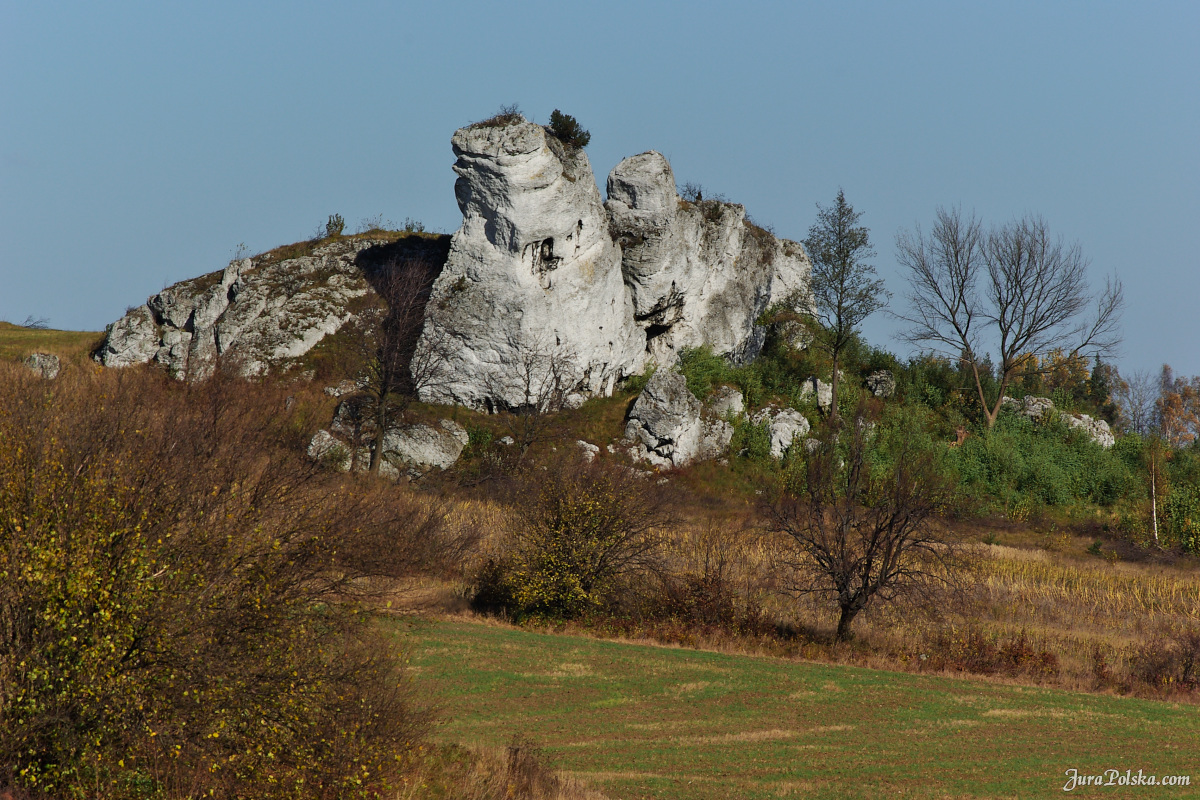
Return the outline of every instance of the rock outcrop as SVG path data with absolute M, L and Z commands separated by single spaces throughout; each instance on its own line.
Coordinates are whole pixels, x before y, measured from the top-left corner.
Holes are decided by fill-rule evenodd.
M 688 202 L 678 196 L 671 167 L 660 153 L 651 151 L 625 159 L 610 174 L 604 203 L 586 154 L 517 115 L 461 128 L 453 136 L 455 191 L 463 223 L 440 251 L 418 351 L 443 357 L 437 381 L 417 381 L 422 400 L 498 411 L 536 404 L 549 395 L 579 400 L 611 393 L 617 381 L 654 364 L 671 366 L 682 349 L 704 345 L 740 363 L 756 357 L 767 335 L 757 321 L 767 306 L 787 300 L 799 308 L 808 304 L 809 261 L 798 243 L 779 239 L 750 221 L 741 205 L 715 200 Z M 391 244 L 361 236 L 323 241 L 292 257 L 280 252 L 232 262 L 226 269 L 166 288 L 113 324 L 96 359 L 109 366 L 156 362 L 181 378 L 204 379 L 220 366 L 249 377 L 294 368 L 299 358 L 347 323 L 372 289 L 362 258 Z
M 889 370 L 884 369 L 873 372 L 866 377 L 865 382 L 868 389 L 875 397 L 884 398 L 890 398 L 895 394 L 896 388 L 896 381 L 893 373 Z
M 1084 431 L 1092 440 L 1102 447 L 1107 449 L 1115 445 L 1115 437 L 1106 421 L 1093 418 L 1089 415 L 1057 411 L 1051 398 L 1026 395 L 1022 401 L 1006 396 L 1002 401 L 1003 406 L 1036 421 L 1044 420 L 1055 416 L 1070 427 Z
M 632 457 L 662 468 L 680 467 L 692 462 L 717 457 L 728 447 L 733 435 L 733 426 L 705 408 L 688 389 L 684 376 L 673 370 L 663 368 L 656 371 L 630 410 L 625 432 L 625 442 Z
M 800 412 L 790 408 L 780 409 L 769 405 L 753 417 L 752 422 L 759 425 L 767 423 L 771 446 L 770 455 L 777 459 L 782 458 L 798 437 L 802 439 L 810 432 L 810 423 Z
M 666 158 L 653 151 L 623 160 L 608 177 L 608 201 L 602 204 L 586 154 L 560 142 L 540 126 L 522 120 L 463 128 L 454 134 L 456 196 L 463 215 L 462 227 L 454 235 L 447 264 L 436 284 L 425 334 L 428 340 L 454 339 L 453 380 L 423 392 L 423 399 L 491 409 L 526 405 L 546 381 L 568 379 L 572 389 L 609 395 L 617 379 L 640 372 L 647 364 L 673 365 L 680 349 L 705 345 L 738 361 L 751 360 L 761 348 L 766 333 L 755 321 L 770 304 L 789 299 L 806 303 L 810 266 L 800 244 L 779 239 L 748 221 L 743 206 L 716 201 L 692 204 L 680 199 Z
M 802 382 L 800 394 L 802 400 L 815 396 L 815 400 L 819 409 L 823 411 L 828 411 L 832 404 L 832 385 L 819 380 L 814 376 Z
M 181 379 L 204 379 L 211 375 L 220 360 L 242 376 L 255 376 L 286 367 L 352 318 L 355 302 L 373 292 L 367 274 L 401 250 L 412 249 L 431 250 L 433 258 L 444 257 L 444 245 L 439 256 L 437 239 L 395 242 L 367 237 L 355 237 L 327 242 L 308 254 L 286 259 L 277 253 L 233 261 L 223 270 L 172 285 L 131 310 L 110 326 L 96 359 L 105 366 L 120 367 L 154 361 Z
M 659 152 L 649 151 L 622 160 L 608 176 L 606 208 L 612 218 L 612 230 L 622 248 L 622 269 L 633 300 L 635 323 L 644 330 L 649 355 L 658 363 L 671 364 L 680 349 L 705 345 L 738 361 L 752 360 L 762 347 L 766 331 L 754 323 L 769 304 L 795 297 L 806 303 L 810 264 L 799 243 L 779 239 L 749 222 L 742 205 L 715 200 L 688 202 L 679 197 L 670 164 Z
M 33 353 L 24 359 L 24 365 L 40 377 L 47 380 L 54 380 L 61 371 L 61 363 L 58 356 L 46 353 Z
M 419 423 L 396 426 L 384 434 L 380 474 L 393 479 L 402 477 L 417 478 L 434 469 L 446 470 L 457 462 L 469 441 L 467 430 L 453 420 L 443 419 L 435 425 Z M 319 430 L 310 441 L 307 452 L 310 458 L 326 462 L 343 471 L 348 471 L 353 467 L 360 472 L 369 468 L 372 447 L 367 443 L 354 448 L 354 438 L 349 419 L 354 414 L 342 412 L 335 417 L 333 431 Z M 367 442 L 368 438 L 360 427 L 358 441 Z
M 607 217 L 586 155 L 580 150 L 564 146 L 538 125 L 523 121 L 499 126 L 474 126 L 458 130 L 451 141 L 457 159 L 455 193 L 464 220 L 453 237 L 448 260 L 434 287 L 431 302 L 439 313 L 427 317 L 425 338 L 454 340 L 448 372 L 453 378 L 423 392 L 424 400 L 486 408 L 515 408 L 542 394 L 545 382 L 566 380 L 574 388 L 608 395 L 618 379 L 641 370 L 644 362 L 644 336 L 632 323 L 633 305 L 622 278 L 620 250 L 609 235 Z

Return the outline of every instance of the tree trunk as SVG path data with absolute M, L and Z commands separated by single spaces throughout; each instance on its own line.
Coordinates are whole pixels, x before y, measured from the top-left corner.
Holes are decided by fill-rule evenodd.
M 377 398 L 377 407 L 375 423 L 374 444 L 370 458 L 369 472 L 374 475 L 378 475 L 380 466 L 387 427 L 386 397 Z
M 857 616 L 858 610 L 851 607 L 842 607 L 837 629 L 836 636 L 837 641 L 848 641 L 853 638 L 853 634 L 850 629 L 853 619 Z
M 830 420 L 835 423 L 839 420 L 838 408 L 838 399 L 839 381 L 838 377 L 839 367 L 839 355 L 835 353 L 832 360 L 831 395 Z

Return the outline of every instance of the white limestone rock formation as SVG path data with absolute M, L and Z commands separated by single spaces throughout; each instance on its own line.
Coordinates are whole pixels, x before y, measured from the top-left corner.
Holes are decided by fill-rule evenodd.
M 357 259 L 361 252 L 387 243 L 369 239 L 349 239 L 323 244 L 307 256 L 282 260 L 269 256 L 234 261 L 221 271 L 178 283 L 153 296 L 111 325 L 96 359 L 105 366 L 120 367 L 154 361 L 181 379 L 204 379 L 212 374 L 220 358 L 244 376 L 262 375 L 302 355 L 350 319 L 352 301 L 371 292 Z
M 727 449 L 733 435 L 733 427 L 700 402 L 688 389 L 684 375 L 666 368 L 656 371 L 630 410 L 625 433 L 625 440 L 631 456 L 661 468 L 681 467 L 694 461 L 716 458 Z
M 1002 399 L 1002 405 L 1035 421 L 1041 421 L 1056 417 L 1070 427 L 1083 430 L 1092 440 L 1105 449 L 1112 447 L 1115 443 L 1115 437 L 1106 421 L 1093 418 L 1089 415 L 1058 411 L 1050 398 L 1026 395 L 1022 402 L 1007 396 Z
M 745 412 L 745 405 L 743 395 L 739 389 L 729 386 L 724 386 L 716 389 L 706 402 L 706 408 L 712 415 L 720 417 L 731 417 L 735 418 L 743 416 Z
M 60 374 L 61 364 L 59 357 L 53 354 L 43 353 L 33 353 L 24 359 L 24 365 L 40 377 L 47 380 L 53 380 Z
M 790 408 L 780 409 L 774 406 L 767 406 L 751 419 L 756 424 L 767 423 L 771 444 L 771 457 L 781 459 L 797 438 L 804 438 L 810 432 L 810 423 L 800 412 Z
M 418 477 L 432 469 L 445 470 L 456 463 L 469 440 L 468 432 L 460 424 L 448 419 L 442 419 L 436 426 L 419 423 L 400 427 L 390 430 L 385 434 L 383 444 L 383 460 L 398 472 L 405 470 L 412 477 Z
M 690 203 L 677 196 L 672 168 L 660 152 L 650 151 L 620 161 L 608 176 L 606 208 L 612 219 L 613 233 L 623 248 L 622 268 L 634 302 L 635 323 L 645 331 L 648 352 L 656 363 L 671 364 L 680 349 L 706 345 L 738 362 L 752 360 L 762 347 L 766 331 L 754 323 L 767 306 L 790 298 L 807 304 L 810 263 L 800 244 L 777 238 L 747 221 L 744 206 L 715 200 Z
M 452 420 L 442 419 L 435 425 L 420 423 L 398 426 L 387 431 L 384 436 L 380 474 L 393 479 L 406 475 L 410 478 L 418 478 L 433 469 L 446 470 L 457 462 L 470 439 L 466 429 Z M 353 406 L 342 403 L 331 430 L 319 430 L 308 444 L 307 455 L 315 460 L 324 461 L 343 471 L 366 471 L 369 467 L 372 448 L 368 442 L 372 439 L 370 426 L 360 426 L 356 432 L 350 420 Z M 357 439 L 361 443 L 356 449 L 353 442 Z
M 350 471 L 352 464 L 352 453 L 350 448 L 347 444 L 327 430 L 319 430 L 312 438 L 307 448 L 307 455 L 314 460 L 328 463 L 343 472 Z
M 801 386 L 800 395 L 801 399 L 806 399 L 814 396 L 818 407 L 822 411 L 829 411 L 832 404 L 832 385 L 824 382 L 814 376 L 805 380 Z
M 518 407 L 543 394 L 547 382 L 566 382 L 566 388 L 608 395 L 618 379 L 641 371 L 644 360 L 644 334 L 633 322 L 632 301 L 622 279 L 620 250 L 609 235 L 607 219 L 588 159 L 581 150 L 564 146 L 540 126 L 524 121 L 496 126 L 478 125 L 457 130 L 451 141 L 457 159 L 455 193 L 464 221 L 453 236 L 448 261 L 434 286 L 424 336 L 428 340 L 453 340 L 448 373 L 454 377 L 422 392 L 423 400 L 494 409 Z

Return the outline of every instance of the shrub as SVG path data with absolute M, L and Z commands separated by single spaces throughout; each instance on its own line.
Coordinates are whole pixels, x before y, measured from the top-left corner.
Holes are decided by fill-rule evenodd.
M 341 214 L 334 214 L 329 216 L 325 226 L 325 230 L 324 234 L 326 238 L 335 238 L 341 236 L 345 227 L 345 221 Z
M 568 146 L 578 148 L 586 147 L 590 141 L 590 133 L 582 128 L 573 116 L 564 114 L 556 108 L 551 114 L 548 130 L 553 136 Z
M 1148 642 L 1134 648 L 1129 658 L 1130 676 L 1135 681 L 1161 689 L 1195 690 L 1200 688 L 1200 628 L 1186 626 L 1182 627 L 1166 628 Z
M 533 613 L 575 618 L 612 600 L 621 579 L 655 565 L 664 530 L 675 518 L 662 487 L 599 458 L 592 463 L 559 462 L 528 472 L 514 496 L 512 550 L 487 568 L 476 594 L 477 604 L 488 598 L 492 603 L 505 605 L 518 615 Z
M 731 451 L 752 460 L 765 461 L 770 458 L 771 448 L 771 439 L 768 419 L 755 424 L 749 418 L 742 418 L 735 423 L 735 429 L 733 438 L 731 442 Z
M 283 398 L 244 384 L 175 385 L 153 372 L 82 373 L 59 379 L 52 389 L 0 369 L 0 620 L 0 788 L 10 781 L 50 797 L 177 797 L 212 792 L 219 796 L 290 797 L 374 796 L 384 791 L 424 726 L 395 667 L 400 661 L 374 636 L 357 577 L 406 573 L 425 548 L 438 548 L 437 531 L 417 509 L 349 490 L 351 485 L 277 445 Z
M 698 399 L 703 401 L 717 388 L 723 383 L 732 382 L 732 370 L 723 357 L 713 353 L 711 347 L 705 345 L 697 348 L 685 348 L 680 352 L 679 369 L 686 379 L 689 391 Z
M 1059 674 L 1058 658 L 1045 647 L 1045 643 L 1033 639 L 1023 629 L 1019 633 L 1003 636 L 985 632 L 976 625 L 969 625 L 964 628 L 939 629 L 926 646 L 929 652 L 922 663 L 925 669 L 962 671 L 980 674 L 1051 676 Z
M 526 121 L 520 110 L 518 104 L 514 104 L 502 105 L 498 112 L 487 119 L 472 123 L 469 127 L 474 128 L 503 127 L 512 124 Z

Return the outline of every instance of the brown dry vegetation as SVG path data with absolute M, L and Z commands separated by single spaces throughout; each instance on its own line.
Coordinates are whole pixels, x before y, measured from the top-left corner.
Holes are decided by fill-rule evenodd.
M 1192 557 L 1154 556 L 1113 538 L 1089 549 L 1097 529 L 1057 528 L 1045 521 L 950 520 L 974 557 L 969 592 L 953 604 L 870 606 L 856 619 L 854 640 L 837 642 L 838 606 L 818 596 L 790 594 L 785 541 L 770 533 L 754 490 L 761 473 L 709 463 L 671 474 L 667 483 L 629 476 L 620 460 L 603 453 L 594 468 L 573 470 L 576 437 L 602 443 L 619 434 L 629 394 L 561 413 L 527 457 L 479 469 L 482 450 L 465 459 L 461 470 L 408 486 L 330 472 L 302 456 L 312 432 L 327 424 L 336 403 L 312 383 L 244 383 L 220 377 L 202 386 L 174 382 L 150 369 L 106 370 L 81 362 L 54 382 L 41 381 L 16 364 L 0 364 L 0 455 L 5 466 L 4 570 L 64 554 L 89 567 L 75 581 L 7 581 L 0 590 L 5 638 L 0 643 L 3 767 L 17 771 L 32 762 L 17 751 L 54 752 L 77 772 L 45 787 L 51 794 L 85 773 L 110 796 L 185 796 L 203 771 L 234 753 L 244 766 L 207 785 L 233 796 L 265 774 L 292 777 L 319 766 L 327 796 L 339 796 L 353 770 L 385 753 L 393 759 L 361 793 L 407 797 L 585 797 L 586 791 L 534 764 L 524 745 L 506 753 L 421 748 L 428 716 L 390 669 L 403 662 L 376 641 L 367 622 L 379 611 L 465 615 L 486 568 L 578 517 L 589 526 L 645 518 L 634 560 L 603 577 L 565 619 L 541 609 L 521 620 L 525 625 L 574 633 L 927 673 L 983 675 L 1001 681 L 1196 701 L 1200 658 L 1200 574 Z M 52 652 L 20 619 L 33 595 L 45 614 L 94 637 L 121 643 L 133 656 L 85 650 L 88 672 L 47 657 Z M 311 730 L 341 719 L 347 732 L 283 761 L 263 755 L 263 745 L 294 735 L 239 702 L 286 710 Z M 509 417 L 412 404 L 412 419 L 452 416 L 472 430 L 474 441 L 505 434 Z M 139 607 L 141 632 L 95 625 L 96 592 Z M 157 676 L 141 694 L 104 678 L 125 675 L 122 659 L 155 656 L 134 670 Z M 59 534 L 117 532 L 140 544 L 128 551 L 94 538 L 75 551 Z M 31 653 L 58 671 L 57 694 L 27 681 Z M 158 791 L 138 794 L 111 764 L 115 754 Z M 111 564 L 134 566 L 145 579 L 104 582 Z M 196 604 L 187 589 L 220 587 L 221 602 Z M 293 697 L 288 670 L 301 673 L 313 691 Z M 169 674 L 157 673 L 162 647 L 173 648 Z M 318 606 L 329 610 L 316 628 L 309 613 Z M 146 593 L 179 592 L 169 603 Z M 72 591 L 92 605 L 64 603 Z M 269 575 L 268 585 L 234 575 Z M 102 731 L 95 746 L 80 732 Z M 557 496 L 557 511 L 537 505 Z M 255 647 L 239 650 L 253 632 Z

